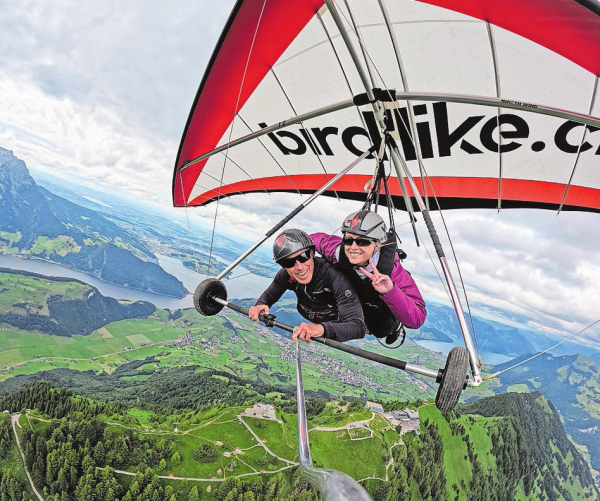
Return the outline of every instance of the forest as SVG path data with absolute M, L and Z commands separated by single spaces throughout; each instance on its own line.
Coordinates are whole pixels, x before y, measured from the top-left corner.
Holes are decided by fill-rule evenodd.
M 207 491 L 205 482 L 167 480 L 158 476 L 181 462 L 215 463 L 222 454 L 217 446 L 205 444 L 192 450 L 180 448 L 171 434 L 153 435 L 146 433 L 131 413 L 132 407 L 124 403 L 99 402 L 76 395 L 70 390 L 54 388 L 48 382 L 35 382 L 0 400 L 0 407 L 11 413 L 34 411 L 27 417 L 32 427 L 20 429 L 21 447 L 33 482 L 46 501 L 193 501 L 203 499 L 225 501 L 317 500 L 320 496 L 301 476 L 297 466 L 275 473 L 237 478 L 233 474 Z M 568 440 L 553 406 L 539 394 L 507 394 L 463 405 L 451 413 L 423 413 L 419 431 L 402 435 L 404 445 L 391 447 L 391 478 L 386 482 L 368 480 L 363 484 L 376 501 L 409 500 L 462 500 L 505 501 L 521 499 L 557 501 L 572 501 L 599 498 L 586 463 Z M 186 429 L 229 407 L 227 403 L 213 401 L 190 408 L 163 407 L 155 403 L 144 404 L 154 415 L 151 425 L 166 430 L 160 423 L 176 421 L 181 429 Z M 26 479 L 3 464 L 0 473 L 0 501 L 25 501 L 33 499 L 26 491 Z M 0 429 L 0 462 L 14 446 L 9 419 L 2 419 Z M 309 401 L 309 418 L 318 423 L 332 404 L 319 398 Z M 226 391 L 229 383 L 219 378 L 211 378 L 221 385 L 221 396 L 232 401 L 240 397 Z M 287 410 L 277 408 L 278 416 L 293 422 L 295 409 L 291 402 Z M 364 401 L 344 402 L 345 412 L 362 411 Z M 118 474 L 115 470 L 128 471 L 131 475 Z M 407 402 L 396 402 L 395 406 L 400 408 Z M 228 464 L 234 472 L 235 459 Z M 257 463 L 267 465 L 268 461 L 260 459 Z M 460 468 L 468 474 L 460 476 Z

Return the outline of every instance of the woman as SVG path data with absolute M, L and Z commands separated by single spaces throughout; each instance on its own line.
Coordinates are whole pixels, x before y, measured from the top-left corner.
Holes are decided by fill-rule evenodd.
M 370 333 L 379 338 L 386 337 L 386 344 L 392 344 L 399 338 L 402 325 L 413 329 L 418 328 L 424 323 L 427 313 L 424 301 L 412 277 L 402 266 L 396 252 L 396 235 L 388 236 L 385 223 L 379 214 L 366 210 L 361 210 L 350 215 L 343 221 L 341 229 L 344 238 L 319 232 L 311 236 L 317 251 L 347 276 L 357 292 L 364 312 L 365 322 Z

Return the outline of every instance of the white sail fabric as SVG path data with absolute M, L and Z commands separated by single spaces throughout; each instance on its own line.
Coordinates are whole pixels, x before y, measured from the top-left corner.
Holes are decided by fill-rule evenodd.
M 334 2 L 372 87 L 396 91 L 398 100 L 386 113 L 402 153 L 422 194 L 438 197 L 440 207 L 535 207 L 600 211 L 600 103 L 598 85 L 600 70 L 600 8 L 592 2 L 568 0 L 489 2 L 460 1 L 352 0 Z M 362 80 L 328 9 L 319 1 L 289 0 L 239 1 L 216 49 L 197 96 L 180 147 L 173 182 L 174 205 L 203 205 L 223 196 L 266 191 L 313 192 L 375 142 L 379 136 L 371 104 L 356 106 L 350 103 L 355 96 L 366 93 Z M 364 185 L 373 174 L 374 161 L 364 161 L 327 193 L 350 198 L 364 199 Z M 343 109 L 317 116 L 228 147 L 231 141 L 336 103 L 345 103 Z M 393 194 L 400 197 L 400 186 L 394 179 L 389 183 Z M 405 100 L 404 93 L 427 95 L 420 99 Z M 223 150 L 199 160 L 219 147 Z

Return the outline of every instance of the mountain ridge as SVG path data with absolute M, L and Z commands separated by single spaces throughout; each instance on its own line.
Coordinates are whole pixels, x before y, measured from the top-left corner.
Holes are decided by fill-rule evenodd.
M 182 298 L 188 293 L 179 280 L 166 272 L 157 264 L 157 259 L 144 242 L 92 210 L 77 205 L 37 185 L 30 175 L 24 162 L 16 157 L 8 150 L 0 148 L 0 238 L 0 251 L 25 257 L 33 256 L 88 273 L 108 282 L 151 292 Z
M 59 336 L 87 335 L 113 321 L 135 318 L 145 318 L 154 313 L 156 307 L 150 303 L 141 301 L 126 303 L 120 302 L 113 298 L 102 295 L 96 288 L 78 280 L 60 277 L 48 277 L 34 273 L 0 268 L 0 295 L 8 291 L 7 285 L 17 288 L 14 292 L 18 293 L 19 289 L 30 287 L 20 283 L 19 277 L 30 277 L 48 282 L 60 282 L 81 284 L 80 297 L 75 297 L 59 294 L 53 294 L 46 297 L 23 299 L 19 302 L 12 305 L 12 309 L 0 311 L 0 322 L 28 331 L 37 331 Z M 12 278 L 5 280 L 7 276 Z
M 600 441 L 595 438 L 597 434 L 593 430 L 600 424 L 600 369 L 591 358 L 581 354 L 555 357 L 548 353 L 544 353 L 529 361 L 527 355 L 493 367 L 493 371 L 503 373 L 494 377 L 499 384 L 491 389 L 495 395 L 508 391 L 529 392 L 540 391 L 560 410 L 565 429 L 575 442 L 588 448 L 591 463 L 596 470 L 600 470 Z

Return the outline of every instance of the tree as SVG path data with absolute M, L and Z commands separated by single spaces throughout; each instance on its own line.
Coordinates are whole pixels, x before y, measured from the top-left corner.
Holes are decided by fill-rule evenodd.
M 217 450 L 212 446 L 208 444 L 204 444 L 198 449 L 193 452 L 194 459 L 202 463 L 211 463 L 217 460 L 218 456 Z
M 172 465 L 175 466 L 179 465 L 181 461 L 181 457 L 179 453 L 180 452 L 175 452 L 172 457 L 171 460 Z
M 160 460 L 159 466 L 160 470 L 165 470 L 167 468 L 167 464 L 164 458 Z
M 106 455 L 103 443 L 99 441 L 94 448 L 93 457 L 93 458 L 97 465 L 101 466 L 105 466 L 106 459 Z
M 200 500 L 197 486 L 194 486 L 190 491 L 188 497 L 188 501 L 198 501 Z

